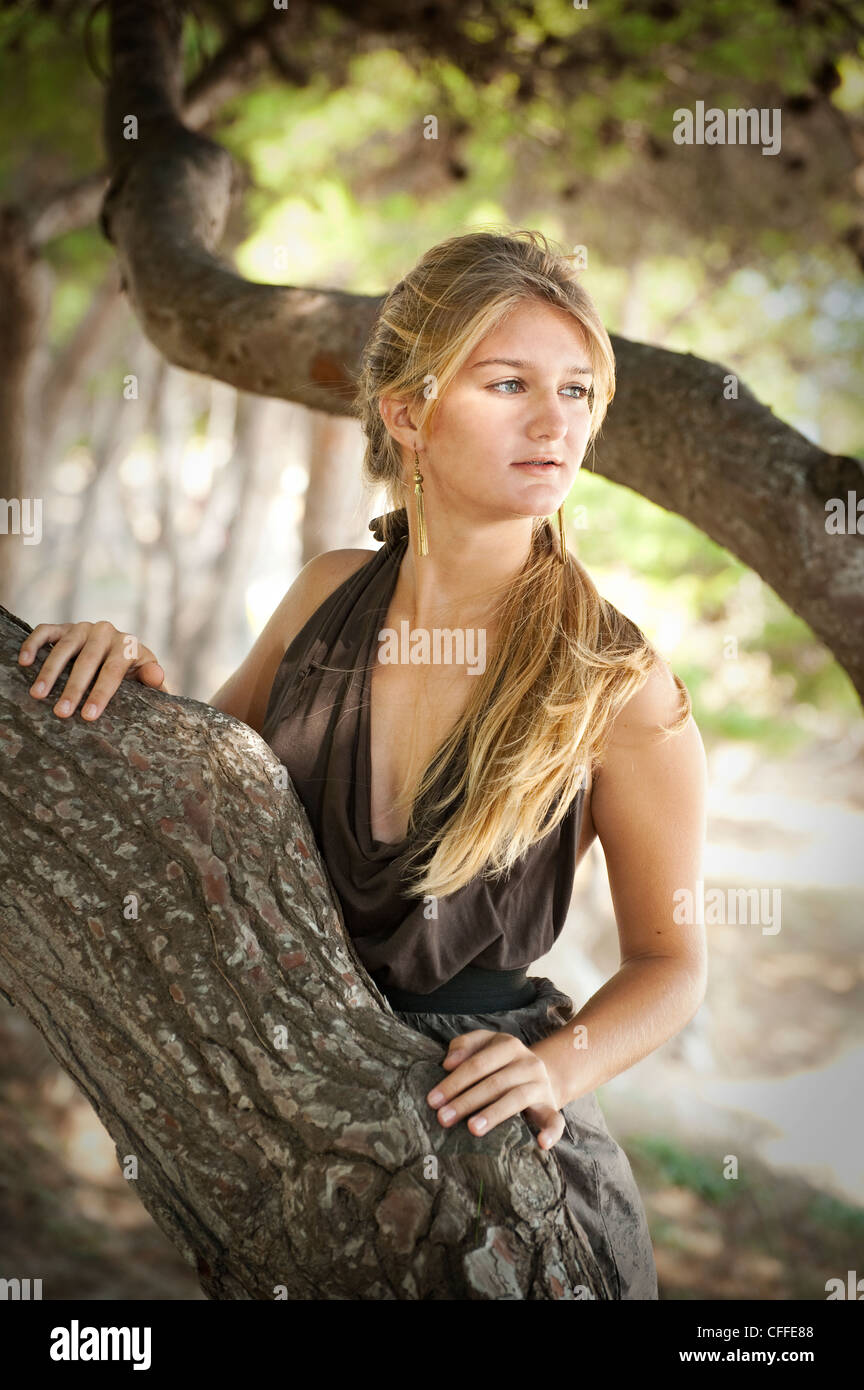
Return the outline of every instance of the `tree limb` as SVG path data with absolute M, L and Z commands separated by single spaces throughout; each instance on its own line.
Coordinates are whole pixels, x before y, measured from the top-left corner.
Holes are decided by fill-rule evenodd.
M 355 954 L 301 803 L 272 751 L 249 727 L 203 704 L 124 682 L 97 723 L 59 719 L 27 693 L 35 672 L 15 660 L 28 626 L 0 607 L 0 984 L 43 1034 L 53 1054 L 91 1100 L 148 1212 L 198 1272 L 205 1294 L 220 1299 L 270 1299 L 280 1287 L 293 1299 L 569 1299 L 613 1296 L 567 1203 L 563 1176 L 553 1150 L 543 1152 L 520 1116 L 477 1139 L 463 1126 L 443 1131 L 424 1097 L 443 1074 L 440 1047 L 396 1018 Z
M 114 0 L 111 38 L 112 74 L 106 109 L 106 142 L 115 173 L 103 210 L 103 229 L 115 244 L 132 303 L 148 337 L 174 363 L 260 394 L 280 396 L 331 413 L 348 414 L 361 351 L 383 298 L 247 282 L 214 255 L 228 215 L 232 188 L 231 159 L 221 147 L 185 128 L 179 114 L 179 27 L 160 1 Z M 731 399 L 724 386 L 730 374 L 724 366 L 612 336 L 621 383 L 596 456 L 599 471 L 691 521 L 759 573 L 838 658 L 864 699 L 864 552 L 858 536 L 826 533 L 826 502 L 851 490 L 864 496 L 864 470 L 857 459 L 831 456 L 779 420 L 741 382 Z M 139 139 L 123 140 L 122 115 L 131 111 L 139 118 Z

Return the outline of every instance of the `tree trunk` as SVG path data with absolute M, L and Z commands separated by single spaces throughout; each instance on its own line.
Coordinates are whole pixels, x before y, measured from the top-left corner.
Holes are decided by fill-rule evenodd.
M 97 371 L 112 365 L 115 369 L 123 337 L 134 336 L 122 331 L 129 319 L 128 307 L 119 294 L 119 272 L 114 264 L 97 287 L 87 309 L 78 322 L 68 342 L 46 361 L 37 384 L 39 410 L 33 422 L 34 438 L 34 467 L 33 486 L 43 496 L 49 485 L 48 472 L 53 459 L 61 456 L 82 431 L 80 412 L 87 381 Z M 118 370 L 116 394 L 120 409 L 129 404 L 123 400 L 121 374 Z
M 356 421 L 314 411 L 309 413 L 309 454 L 308 477 L 301 533 L 301 566 L 323 551 L 370 542 L 368 523 L 360 510 L 364 502 L 360 479 L 360 465 L 362 454 L 362 438 Z
M 443 1075 L 440 1047 L 398 1020 L 356 957 L 301 803 L 286 773 L 262 739 L 244 724 L 203 704 L 124 682 L 95 726 L 74 715 L 64 722 L 28 694 L 36 670 L 17 666 L 17 652 L 30 627 L 0 607 L 0 924 L 0 986 L 42 1032 L 53 1054 L 86 1094 L 117 1145 L 118 1160 L 153 1218 L 197 1271 L 206 1295 L 222 1299 L 609 1299 L 612 1294 L 566 1201 L 563 1176 L 554 1151 L 540 1151 L 526 1121 L 516 1116 L 478 1139 L 463 1126 L 442 1130 L 424 1096 Z
M 26 543 L 37 543 L 41 533 L 41 498 L 28 493 L 30 470 L 28 464 L 31 429 L 28 425 L 28 409 L 40 323 L 45 314 L 50 278 L 46 267 L 36 261 L 28 240 L 26 221 L 15 208 L 0 208 L 0 394 L 0 536 L 0 595 L 8 597 L 26 535 L 32 537 Z

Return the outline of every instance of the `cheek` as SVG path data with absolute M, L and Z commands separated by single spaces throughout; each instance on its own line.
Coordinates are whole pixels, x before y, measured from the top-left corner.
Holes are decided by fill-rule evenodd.
M 452 400 L 441 406 L 436 413 L 429 435 L 430 442 L 444 455 L 457 455 L 469 445 L 475 446 L 481 443 L 490 444 L 490 420 L 488 402 L 473 400 Z
M 584 411 L 580 413 L 579 417 L 574 426 L 574 431 L 580 439 L 587 440 L 589 436 L 591 428 L 591 416 L 587 406 Z

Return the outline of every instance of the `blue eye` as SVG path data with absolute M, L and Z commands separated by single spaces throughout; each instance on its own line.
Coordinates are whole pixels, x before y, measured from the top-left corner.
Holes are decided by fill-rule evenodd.
M 512 378 L 501 382 L 493 384 L 490 389 L 500 394 L 515 394 L 514 392 L 506 391 L 501 392 L 497 388 L 512 385 L 522 386 L 523 384 L 520 379 Z M 579 383 L 573 383 L 564 389 L 569 391 L 574 390 L 581 394 L 571 398 L 579 400 L 585 399 L 589 393 L 589 388 Z

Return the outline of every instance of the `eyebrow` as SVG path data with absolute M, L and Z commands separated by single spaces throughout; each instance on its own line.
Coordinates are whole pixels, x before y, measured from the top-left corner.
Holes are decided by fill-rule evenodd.
M 483 360 L 472 365 L 471 370 L 484 366 L 497 363 L 521 369 L 533 369 L 536 364 L 518 359 L 492 358 Z M 564 369 L 569 373 L 593 376 L 593 370 L 589 367 L 576 365 Z

